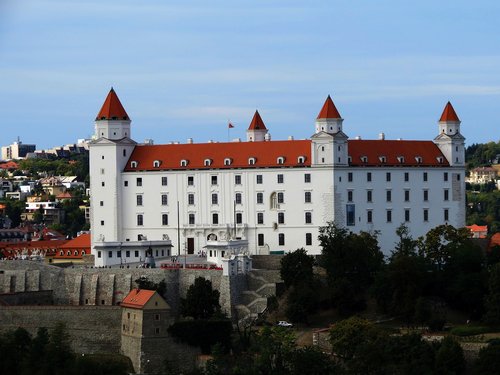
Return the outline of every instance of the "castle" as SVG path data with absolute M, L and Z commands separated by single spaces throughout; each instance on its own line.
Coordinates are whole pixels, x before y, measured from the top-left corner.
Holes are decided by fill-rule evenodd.
M 132 138 L 131 120 L 112 88 L 95 120 L 95 135 L 90 147 L 92 253 L 97 266 L 143 261 L 148 254 L 160 257 L 216 249 L 225 249 L 230 241 L 238 241 L 239 249 L 250 254 L 266 254 L 304 248 L 311 254 L 319 254 L 318 230 L 330 220 L 355 232 L 364 231 L 377 232 L 381 248 L 388 254 L 396 241 L 396 228 L 405 222 L 413 236 L 420 236 L 435 226 L 445 223 L 460 227 L 465 225 L 465 163 L 464 138 L 460 132 L 460 121 L 451 104 L 447 103 L 438 124 L 438 134 L 432 141 L 400 140 L 386 140 L 382 133 L 377 140 L 349 139 L 343 128 L 343 119 L 329 96 L 326 100 L 315 122 L 314 134 L 307 140 L 272 140 L 264 121 L 256 110 L 247 132 L 247 141 L 195 143 L 190 138 L 186 144 L 138 144 Z

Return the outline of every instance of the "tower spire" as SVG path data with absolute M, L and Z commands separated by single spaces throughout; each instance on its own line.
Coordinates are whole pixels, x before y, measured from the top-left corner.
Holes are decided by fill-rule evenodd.
M 119 99 L 112 86 L 97 116 L 95 121 L 106 120 L 130 120 L 130 119 Z

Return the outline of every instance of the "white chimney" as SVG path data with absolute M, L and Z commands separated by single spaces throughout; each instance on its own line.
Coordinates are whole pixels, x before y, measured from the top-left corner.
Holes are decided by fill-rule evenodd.
M 362 139 L 361 136 L 359 136 L 359 135 L 355 137 L 355 140 L 361 140 Z
M 270 141 L 271 139 L 271 135 L 270 133 L 266 133 L 264 137 L 265 142 L 266 141 Z
M 379 133 L 378 139 L 381 140 L 385 140 L 385 135 L 382 131 L 382 133 Z
M 193 138 L 188 138 L 187 141 L 188 144 L 193 144 Z
M 292 141 L 290 140 L 294 140 L 294 137 L 293 136 L 289 136 L 288 139 L 288 140 Z

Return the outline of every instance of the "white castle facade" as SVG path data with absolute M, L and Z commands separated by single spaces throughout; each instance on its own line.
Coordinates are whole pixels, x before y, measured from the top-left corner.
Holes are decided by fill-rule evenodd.
M 248 129 L 246 141 L 221 143 L 151 144 L 138 144 L 132 140 L 130 119 L 112 89 L 95 121 L 95 138 L 90 147 L 92 253 L 98 266 L 143 261 L 148 251 L 155 256 L 180 255 L 221 248 L 230 241 L 251 254 L 261 254 L 305 248 L 310 254 L 320 254 L 318 239 L 319 228 L 331 220 L 353 231 L 379 231 L 379 244 L 387 255 L 396 243 L 396 228 L 405 222 L 414 237 L 422 235 L 435 226 L 446 223 L 458 227 L 465 226 L 465 165 L 464 138 L 460 133 L 460 121 L 451 104 L 447 104 L 438 124 L 439 132 L 434 141 L 378 140 L 349 140 L 343 129 L 343 120 L 329 96 L 315 121 L 315 133 L 307 140 L 271 140 L 266 127 L 257 111 Z

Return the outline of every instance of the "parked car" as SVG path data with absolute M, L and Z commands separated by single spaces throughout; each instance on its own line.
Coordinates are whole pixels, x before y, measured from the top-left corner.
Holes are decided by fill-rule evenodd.
M 277 326 L 286 327 L 293 327 L 293 324 L 286 321 L 278 321 Z

